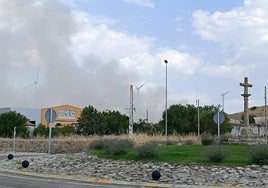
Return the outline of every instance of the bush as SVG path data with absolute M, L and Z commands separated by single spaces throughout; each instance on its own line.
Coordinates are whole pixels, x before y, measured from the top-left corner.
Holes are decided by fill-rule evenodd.
M 202 134 L 201 137 L 201 143 L 204 145 L 212 145 L 214 142 L 214 137 L 210 134 Z
M 135 151 L 139 159 L 140 158 L 148 158 L 159 157 L 160 154 L 156 147 L 157 146 L 156 143 L 152 142 L 149 142 L 135 148 Z
M 229 136 L 227 135 L 221 135 L 220 138 L 219 142 L 220 144 L 224 144 L 228 143 Z
M 256 145 L 258 146 L 254 146 L 250 151 L 249 149 L 249 154 L 250 162 L 254 164 L 263 165 L 268 165 L 268 145 Z
M 93 141 L 89 144 L 89 148 L 90 150 L 95 149 L 95 150 L 104 149 L 104 145 L 105 141 L 104 139 L 98 139 L 100 140 L 95 140 Z
M 68 136 L 75 134 L 76 134 L 76 131 L 74 126 L 72 125 L 66 125 L 68 126 L 64 126 L 59 129 L 61 135 Z
M 226 157 L 228 153 L 228 151 L 224 148 L 222 147 L 224 146 L 216 145 L 211 145 L 213 146 L 209 146 L 205 151 L 205 157 L 208 158 L 209 163 L 210 162 L 219 163 L 223 161 Z
M 36 136 L 43 136 L 48 137 L 48 129 L 44 126 L 46 125 L 39 124 L 37 128 L 34 129 L 34 131 L 33 135 Z
M 17 137 L 25 138 L 29 138 L 29 131 L 26 126 L 17 126 L 16 130 L 17 134 Z
M 126 154 L 128 149 L 133 147 L 134 144 L 132 140 L 128 139 L 105 139 L 103 145 L 104 143 L 104 149 L 107 154 L 112 155 L 117 155 Z

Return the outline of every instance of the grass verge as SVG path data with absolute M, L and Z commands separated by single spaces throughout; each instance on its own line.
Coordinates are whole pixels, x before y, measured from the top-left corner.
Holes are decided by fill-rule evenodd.
M 136 153 L 134 149 L 129 149 L 127 153 L 120 155 L 114 156 L 108 155 L 102 150 L 92 150 L 88 153 L 91 155 L 97 155 L 98 157 L 107 158 L 127 160 L 133 160 L 137 161 L 137 160 L 146 162 L 150 161 L 151 162 L 167 162 L 181 164 L 211 164 L 205 155 L 205 151 L 210 146 L 198 145 L 163 145 L 155 147 L 159 151 L 160 155 L 159 157 L 143 158 L 139 158 Z M 229 153 L 227 157 L 220 163 L 215 163 L 215 165 L 230 166 L 246 166 L 250 164 L 250 160 L 248 156 L 248 151 L 254 146 L 244 145 L 222 145 L 222 147 L 226 149 Z

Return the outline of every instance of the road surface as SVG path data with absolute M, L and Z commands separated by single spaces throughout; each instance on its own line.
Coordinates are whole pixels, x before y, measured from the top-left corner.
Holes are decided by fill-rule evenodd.
M 117 188 L 115 187 L 123 188 L 132 187 L 129 185 L 119 185 L 99 184 L 92 184 L 84 182 L 71 181 L 51 179 L 44 179 L 32 177 L 23 176 L 19 175 L 8 174 L 0 173 L 0 187 L 3 188 L 54 188 L 103 188 Z

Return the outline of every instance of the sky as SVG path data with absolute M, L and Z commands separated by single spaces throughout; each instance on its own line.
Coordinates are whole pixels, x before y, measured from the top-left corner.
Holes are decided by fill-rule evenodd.
M 167 77 L 167 100 L 168 106 L 176 104 L 195 104 L 198 98 L 200 106 L 211 105 L 223 105 L 226 113 L 242 112 L 244 107 L 242 94 L 245 89 L 238 84 L 244 81 L 244 77 L 248 77 L 249 83 L 253 85 L 249 90 L 249 107 L 264 105 L 264 89 L 268 82 L 268 7 L 267 0 L 117 0 L 0 0 L 0 88 L 0 107 L 33 108 L 42 108 L 68 104 L 83 108 L 90 105 L 100 111 L 109 110 L 117 110 L 124 114 L 129 114 L 130 98 L 130 85 L 134 86 L 134 119 L 145 119 L 148 111 L 149 122 L 157 122 L 162 118 L 162 114 L 165 109 L 165 94 Z M 168 60 L 168 64 L 164 64 L 164 60 Z

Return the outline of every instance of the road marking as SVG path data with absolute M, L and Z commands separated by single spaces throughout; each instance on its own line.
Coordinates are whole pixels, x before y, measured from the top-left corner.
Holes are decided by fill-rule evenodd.
M 88 178 L 87 182 L 88 181 L 90 183 L 97 183 L 108 184 L 113 182 L 113 181 L 109 179 L 105 179 L 104 177 L 104 179 L 96 178 Z
M 238 188 L 243 187 L 245 186 L 209 186 L 209 188 Z
M 168 188 L 173 187 L 173 186 L 169 184 L 165 184 L 151 183 L 148 183 L 144 184 L 144 187 L 161 187 Z

